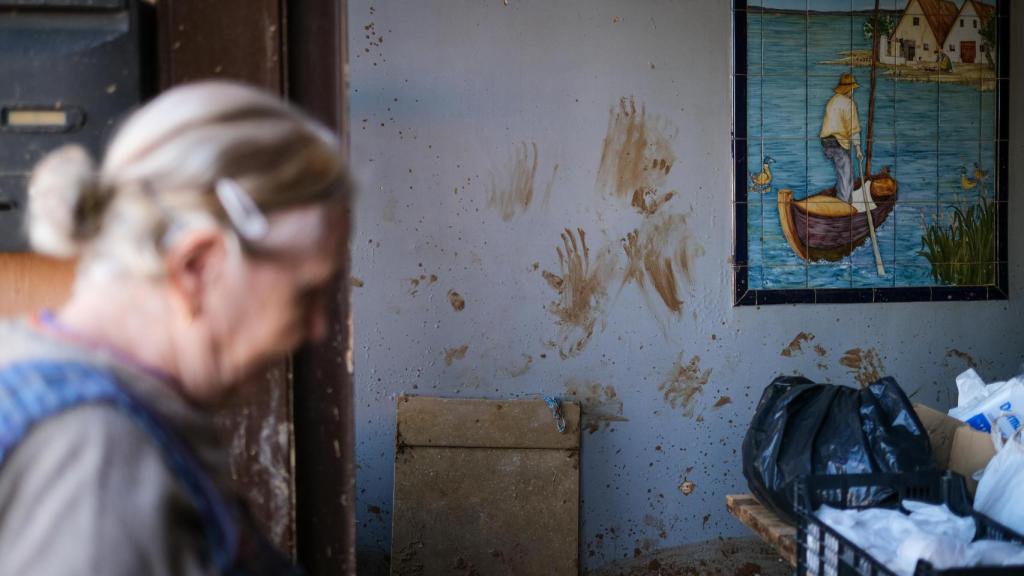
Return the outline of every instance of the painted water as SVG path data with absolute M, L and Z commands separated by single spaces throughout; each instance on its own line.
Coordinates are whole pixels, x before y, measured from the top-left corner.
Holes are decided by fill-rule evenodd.
M 823 154 L 818 136 L 825 107 L 842 72 L 852 72 L 862 87 L 854 95 L 860 114 L 862 133 L 866 138 L 869 94 L 869 68 L 825 63 L 839 60 L 847 50 L 870 50 L 870 41 L 862 32 L 867 15 L 762 13 L 748 13 L 748 76 L 744 79 L 748 87 L 748 169 L 751 175 L 760 173 L 765 155 L 774 158 L 772 189 L 762 194 L 748 193 L 748 236 L 749 286 L 754 289 L 905 287 L 936 285 L 929 262 L 921 255 L 923 234 L 932 223 L 948 223 L 953 206 L 978 203 L 979 194 L 991 198 L 994 192 L 996 143 L 996 92 L 959 84 L 897 80 L 878 71 L 872 172 L 888 167 L 900 186 L 897 207 L 877 231 L 879 247 L 887 275 L 878 276 L 870 240 L 839 262 L 805 262 L 794 253 L 784 238 L 777 210 L 777 190 L 790 188 L 797 200 L 835 185 L 835 170 Z M 989 174 L 975 189 L 965 190 L 961 183 L 961 166 L 973 181 L 975 165 Z

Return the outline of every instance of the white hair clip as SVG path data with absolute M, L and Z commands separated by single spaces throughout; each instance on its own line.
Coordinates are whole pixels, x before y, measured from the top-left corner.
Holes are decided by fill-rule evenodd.
M 252 241 L 262 238 L 267 234 L 269 227 L 267 219 L 246 191 L 234 180 L 230 178 L 220 178 L 215 185 L 215 191 L 221 205 L 235 229 L 244 239 Z

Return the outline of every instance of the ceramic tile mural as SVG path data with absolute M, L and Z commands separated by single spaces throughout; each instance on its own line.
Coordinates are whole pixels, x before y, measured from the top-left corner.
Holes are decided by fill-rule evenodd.
M 1008 0 L 735 0 L 735 140 L 736 181 L 735 266 L 737 304 L 988 299 L 1006 298 L 1006 184 L 1008 67 L 1001 57 L 1008 45 Z

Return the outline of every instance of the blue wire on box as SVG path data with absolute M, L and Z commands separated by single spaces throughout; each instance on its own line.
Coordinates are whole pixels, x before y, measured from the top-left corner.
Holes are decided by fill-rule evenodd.
M 555 421 L 557 429 L 559 433 L 565 433 L 566 425 L 564 417 L 562 413 L 560 402 L 557 398 L 550 396 L 544 396 L 544 401 L 552 411 L 552 415 Z

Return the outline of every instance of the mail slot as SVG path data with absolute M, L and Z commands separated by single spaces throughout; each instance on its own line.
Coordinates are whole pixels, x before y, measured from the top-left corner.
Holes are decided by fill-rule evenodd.
M 120 119 L 154 92 L 155 84 L 154 8 L 150 3 L 137 0 L 0 0 L 0 78 L 5 79 L 0 84 L 0 252 L 24 251 L 28 246 L 22 220 L 26 209 L 27 183 L 32 167 L 47 152 L 66 143 L 77 143 L 86 147 L 97 159 Z

